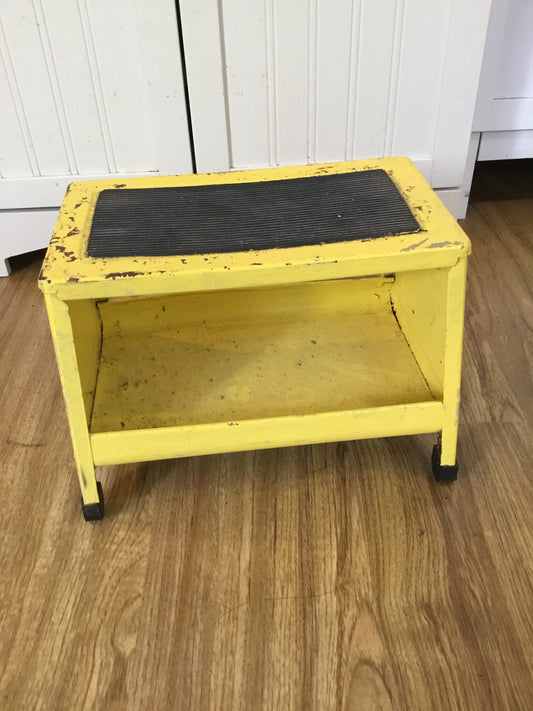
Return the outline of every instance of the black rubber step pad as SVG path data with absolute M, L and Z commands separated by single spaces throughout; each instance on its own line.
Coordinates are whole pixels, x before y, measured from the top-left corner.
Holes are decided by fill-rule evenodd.
M 223 253 L 282 248 L 376 238 L 419 231 L 419 225 L 392 181 L 383 169 L 272 181 L 179 187 L 103 190 L 98 197 L 89 238 L 87 252 L 90 257 L 163 256 Z

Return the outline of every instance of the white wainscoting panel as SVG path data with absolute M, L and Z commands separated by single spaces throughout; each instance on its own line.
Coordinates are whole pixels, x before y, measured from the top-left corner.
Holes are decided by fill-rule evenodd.
M 462 186 L 490 1 L 442 0 L 437 4 L 419 0 L 225 0 L 214 3 L 181 0 L 189 84 L 196 92 L 190 96 L 194 141 L 200 171 L 322 162 L 402 154 L 421 162 L 433 187 Z M 213 140 L 211 115 L 218 117 Z
M 529 0 L 493 0 L 481 75 L 474 122 L 474 131 L 525 131 L 533 129 L 533 2 Z
M 0 0 L 0 211 L 7 211 L 0 222 L 0 260 L 31 248 L 46 245 L 50 235 L 46 212 L 38 210 L 32 214 L 12 211 L 42 208 L 57 208 L 61 204 L 66 185 L 78 179 L 192 172 L 192 162 L 176 11 L 174 0 L 112 0 Z M 14 229 L 16 219 L 20 219 L 20 230 Z

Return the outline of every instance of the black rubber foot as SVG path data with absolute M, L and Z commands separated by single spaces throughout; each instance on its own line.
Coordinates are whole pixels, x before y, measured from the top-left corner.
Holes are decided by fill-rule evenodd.
M 103 519 L 105 510 L 104 497 L 101 483 L 97 480 L 97 488 L 99 499 L 98 503 L 84 504 L 82 497 L 81 506 L 84 518 L 87 521 L 95 521 Z
M 454 465 L 441 465 L 441 445 L 439 444 L 433 446 L 432 459 L 432 470 L 435 480 L 442 483 L 457 481 L 458 467 L 457 461 Z

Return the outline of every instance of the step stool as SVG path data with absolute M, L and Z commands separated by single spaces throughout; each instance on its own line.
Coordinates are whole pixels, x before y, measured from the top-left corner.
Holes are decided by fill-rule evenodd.
M 82 510 L 87 521 L 103 518 L 105 504 L 94 466 L 362 438 L 438 432 L 442 435 L 433 451 L 432 468 L 437 481 L 453 481 L 457 476 L 456 449 L 468 239 L 412 163 L 403 157 L 386 159 L 213 174 L 78 182 L 69 186 L 40 276 L 55 346 L 82 495 Z

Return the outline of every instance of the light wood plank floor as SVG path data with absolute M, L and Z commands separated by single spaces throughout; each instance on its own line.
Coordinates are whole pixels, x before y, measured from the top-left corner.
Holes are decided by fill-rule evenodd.
M 435 485 L 428 469 L 433 436 L 344 443 L 106 468 L 99 471 L 108 503 L 105 521 L 87 525 L 82 519 L 66 420 L 43 301 L 36 285 L 40 257 L 17 259 L 13 276 L 0 281 L 0 484 L 0 710 L 34 710 L 290 710 L 533 710 L 533 292 L 533 163 L 480 165 L 465 227 L 475 246 L 470 264 L 459 457 L 462 471 L 456 485 Z

